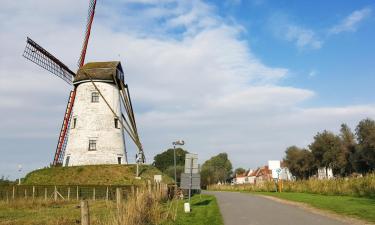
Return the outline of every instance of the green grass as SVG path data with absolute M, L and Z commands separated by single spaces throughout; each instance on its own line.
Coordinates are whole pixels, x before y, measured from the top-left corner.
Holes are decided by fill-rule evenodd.
M 211 195 L 200 195 L 196 194 L 191 199 L 191 207 L 192 211 L 189 213 L 185 213 L 183 204 L 187 201 L 179 201 L 178 204 L 177 216 L 176 221 L 169 221 L 162 224 L 165 225 L 219 225 L 223 225 L 223 220 L 215 197 Z
M 91 165 L 89 166 L 57 167 L 47 168 L 36 170 L 27 174 L 23 182 L 26 185 L 119 185 L 142 184 L 147 180 L 153 180 L 155 174 L 162 174 L 164 183 L 170 183 L 174 181 L 169 177 L 164 175 L 155 167 L 148 165 L 144 165 L 140 166 L 140 172 L 141 180 L 135 179 L 136 165 Z
M 76 220 L 80 220 L 80 209 L 76 207 L 80 204 L 77 202 L 59 202 L 29 201 L 19 201 L 10 203 L 0 202 L 0 225 L 38 225 L 42 224 L 49 225 L 54 225 L 58 224 L 61 225 L 76 224 Z M 89 202 L 91 222 L 96 225 L 105 224 L 110 218 L 112 209 L 115 207 L 114 203 L 102 201 Z
M 314 194 L 302 193 L 297 193 L 285 192 L 281 193 L 269 192 L 259 192 L 256 194 L 260 194 L 279 198 L 299 202 L 306 203 L 311 206 L 321 209 L 326 210 L 340 214 L 349 216 L 361 219 L 375 223 L 375 199 L 371 198 L 354 197 L 346 196 L 331 196 Z

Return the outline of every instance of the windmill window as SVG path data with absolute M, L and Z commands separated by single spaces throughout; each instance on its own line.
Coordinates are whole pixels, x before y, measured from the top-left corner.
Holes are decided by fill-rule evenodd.
M 77 120 L 77 118 L 75 117 L 73 118 L 72 129 L 76 128 Z
M 114 121 L 115 128 L 120 128 L 119 125 L 119 119 L 117 118 L 115 118 Z
M 121 164 L 121 157 L 116 158 L 118 159 L 118 164 Z
M 97 140 L 90 139 L 89 142 L 89 151 L 96 151 L 97 149 Z
M 91 101 L 92 103 L 96 103 L 99 102 L 99 93 L 97 92 L 92 92 L 92 94 L 91 98 L 92 96 Z

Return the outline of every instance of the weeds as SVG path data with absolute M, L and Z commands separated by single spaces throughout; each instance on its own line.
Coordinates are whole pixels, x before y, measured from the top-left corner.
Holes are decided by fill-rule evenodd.
M 339 178 L 328 180 L 322 180 L 314 179 L 294 181 L 283 181 L 283 192 L 295 192 L 308 193 L 328 195 L 342 195 L 360 197 L 366 197 L 375 198 L 375 173 L 358 178 Z M 275 185 L 273 181 L 265 182 L 255 185 L 251 184 L 237 185 L 212 185 L 208 187 L 209 190 L 228 191 L 238 191 L 261 192 L 270 192 L 275 191 Z

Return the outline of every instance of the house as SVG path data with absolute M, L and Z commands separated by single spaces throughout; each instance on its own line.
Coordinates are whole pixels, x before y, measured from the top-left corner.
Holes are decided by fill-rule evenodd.
M 254 184 L 261 183 L 265 181 L 269 181 L 272 180 L 272 172 L 269 168 L 268 166 L 258 167 L 251 175 L 250 173 L 250 177 L 252 177 L 253 181 Z
M 317 175 L 319 180 L 326 179 L 332 179 L 334 177 L 333 174 L 332 168 L 328 167 L 321 167 L 323 168 L 318 168 L 318 173 Z

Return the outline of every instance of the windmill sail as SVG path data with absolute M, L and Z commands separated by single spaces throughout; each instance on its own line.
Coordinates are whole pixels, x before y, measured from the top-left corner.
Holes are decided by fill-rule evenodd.
M 71 71 L 68 67 L 55 57 L 46 50 L 31 39 L 28 36 L 27 40 L 27 44 L 24 51 L 23 56 L 41 67 L 49 71 L 62 79 L 69 84 L 72 84 L 72 80 L 75 75 L 75 73 Z
M 84 64 L 87 48 L 90 35 L 91 31 L 91 29 L 95 13 L 96 1 L 97 0 L 90 0 L 90 3 L 88 11 L 87 23 L 86 27 L 85 36 L 82 48 L 80 57 L 78 63 L 79 68 L 81 68 Z

